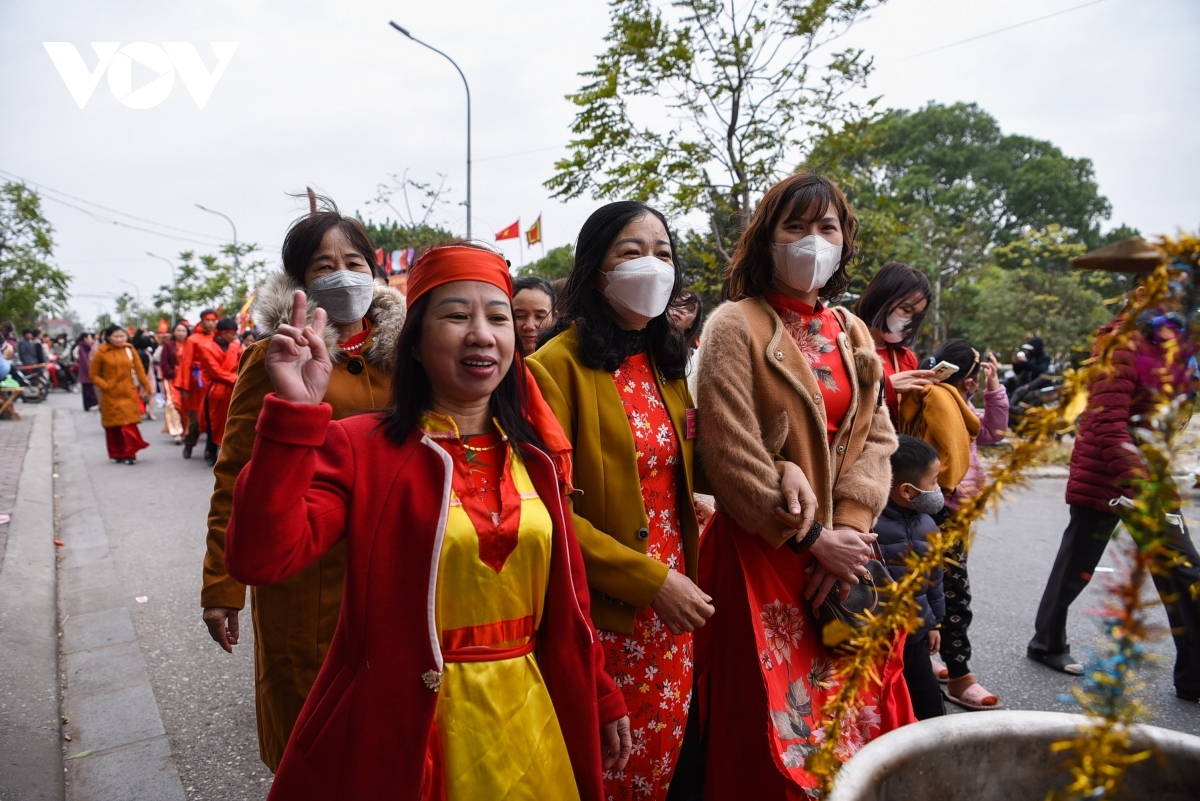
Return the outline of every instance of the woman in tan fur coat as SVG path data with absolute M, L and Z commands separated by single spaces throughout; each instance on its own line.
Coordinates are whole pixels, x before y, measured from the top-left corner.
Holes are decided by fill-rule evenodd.
M 797 799 L 817 783 L 803 763 L 821 742 L 823 705 L 836 687 L 833 653 L 824 646 L 814 610 L 836 583 L 857 583 L 871 552 L 873 521 L 885 505 L 890 487 L 889 457 L 897 442 L 880 390 L 882 371 L 868 327 L 847 311 L 824 305 L 847 288 L 857 222 L 842 192 L 826 178 L 800 172 L 768 190 L 735 250 L 726 286 L 730 300 L 716 310 L 706 324 L 698 368 L 699 452 L 719 508 L 702 541 L 699 585 L 712 596 L 717 613 L 697 637 L 697 684 L 708 734 L 705 799 Z M 914 720 L 898 656 L 881 667 L 882 685 L 863 688 L 859 709 L 844 725 L 837 753 L 844 760 L 877 735 Z M 799 501 L 784 501 L 798 480 L 802 486 Z
M 289 324 L 296 290 L 307 290 L 309 324 L 319 304 L 332 322 L 324 330 L 333 365 L 324 401 L 331 404 L 335 420 L 388 405 L 391 397 L 391 374 L 396 343 L 405 319 L 405 299 L 399 292 L 375 281 L 374 245 L 356 218 L 340 215 L 329 201 L 326 209 L 302 217 L 289 230 L 282 249 L 284 271 L 270 278 L 259 290 L 252 314 L 261 336 L 241 358 L 219 457 L 215 467 L 215 486 L 210 506 L 201 598 L 204 620 L 213 639 L 229 653 L 239 640 L 239 613 L 245 605 L 246 586 L 231 577 L 225 567 L 225 534 L 231 512 L 234 482 L 253 452 L 256 423 L 266 395 L 275 390 L 264 364 L 271 337 L 282 324 Z M 294 725 L 329 648 L 340 614 L 345 566 L 344 542 L 290 579 L 274 585 L 252 588 L 258 734 L 261 760 L 273 771 L 277 768 Z

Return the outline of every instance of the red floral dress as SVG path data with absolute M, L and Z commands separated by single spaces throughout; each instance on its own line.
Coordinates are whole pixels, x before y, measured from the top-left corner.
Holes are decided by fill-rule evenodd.
M 832 309 L 819 303 L 814 307 L 778 292 L 768 291 L 765 298 L 781 318 L 783 325 L 807 361 L 821 387 L 820 398 L 825 407 L 828 439 L 832 441 L 850 407 L 852 396 L 850 378 L 837 344 L 837 336 L 842 333 L 841 324 Z
M 603 630 L 598 633 L 605 648 L 606 668 L 624 694 L 630 718 L 633 751 L 625 769 L 604 773 L 606 798 L 615 801 L 630 799 L 665 799 L 685 729 L 692 687 L 693 655 L 691 633 L 673 636 L 651 607 L 637 613 L 633 635 Z M 642 498 L 649 521 L 647 555 L 684 574 L 685 565 L 679 513 L 678 471 L 681 467 L 678 440 L 646 353 L 629 356 L 612 375 L 624 405 L 636 446 Z

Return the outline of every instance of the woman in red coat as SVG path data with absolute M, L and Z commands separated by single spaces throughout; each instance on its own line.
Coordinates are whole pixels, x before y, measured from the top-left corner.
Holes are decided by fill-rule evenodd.
M 274 583 L 296 573 L 343 538 L 347 539 L 347 565 L 341 617 L 327 657 L 293 731 L 270 793 L 270 799 L 602 798 L 602 770 L 623 768 L 631 747 L 624 700 L 603 667 L 603 651 L 590 621 L 586 574 L 563 497 L 570 470 L 569 445 L 516 352 L 508 266 L 498 254 L 468 245 L 433 248 L 410 272 L 408 316 L 397 345 L 392 409 L 331 422 L 331 408 L 321 402 L 332 367 L 322 337 L 324 311 L 305 329 L 305 295 L 297 291 L 292 326 L 282 326 L 265 358 L 276 391 L 265 399 L 252 458 L 238 478 L 226 543 L 229 574 L 248 584 Z

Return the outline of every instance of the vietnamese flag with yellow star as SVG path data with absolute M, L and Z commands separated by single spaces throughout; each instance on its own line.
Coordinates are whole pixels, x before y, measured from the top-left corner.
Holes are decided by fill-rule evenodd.
M 495 235 L 495 240 L 499 241 L 519 238 L 520 235 L 519 230 L 519 218 L 517 221 L 503 229 Z

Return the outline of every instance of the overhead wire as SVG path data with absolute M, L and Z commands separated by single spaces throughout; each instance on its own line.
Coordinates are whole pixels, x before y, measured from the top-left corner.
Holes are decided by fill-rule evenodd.
M 890 63 L 899 63 L 983 39 L 1051 18 L 1077 11 L 1107 1 L 1105 0 L 1090 0 L 1084 3 L 990 31 L 907 56 Z
M 0 169 L 0 176 L 14 180 L 38 190 L 44 198 L 79 211 L 91 217 L 98 222 L 107 223 L 167 238 L 210 247 L 217 247 L 226 244 L 226 240 L 220 237 L 163 223 L 96 203 L 24 178 L 7 170 Z M 182 236 L 111 218 L 114 214 L 171 231 L 176 231 L 191 236 Z M 80 203 L 100 209 L 110 214 L 102 214 L 79 205 Z

